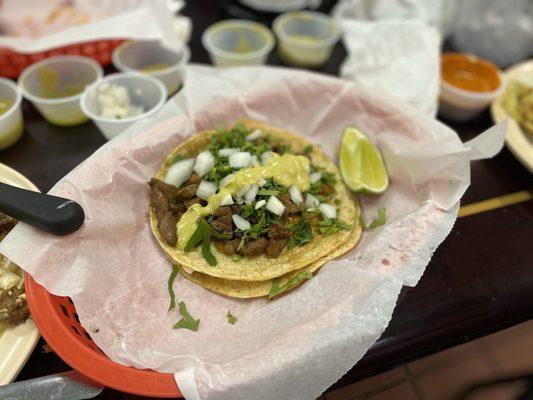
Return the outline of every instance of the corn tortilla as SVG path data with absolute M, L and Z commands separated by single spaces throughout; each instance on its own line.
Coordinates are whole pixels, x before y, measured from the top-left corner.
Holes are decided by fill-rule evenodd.
M 335 189 L 339 201 L 340 199 L 338 220 L 352 224 L 352 230 L 343 230 L 328 236 L 315 234 L 313 240 L 304 246 L 299 246 L 293 249 L 285 249 L 278 258 L 268 258 L 265 254 L 251 258 L 245 258 L 239 262 L 235 262 L 231 257 L 220 252 L 212 245 L 212 251 L 217 260 L 217 265 L 213 267 L 208 264 L 202 256 L 199 248 L 186 252 L 167 244 L 157 229 L 157 222 L 153 211 L 150 207 L 150 220 L 152 230 L 158 242 L 165 252 L 173 261 L 194 271 L 214 277 L 228 280 L 247 281 L 266 281 L 304 268 L 334 253 L 336 249 L 347 247 L 346 251 L 357 243 L 361 231 L 357 224 L 360 211 L 358 203 L 353 201 L 352 197 L 344 184 L 337 168 L 318 146 L 313 146 L 313 151 L 309 154 L 313 164 L 320 166 L 335 174 L 337 182 Z M 199 153 L 210 141 L 213 131 L 204 131 L 190 138 L 177 147 L 169 154 L 155 177 L 163 180 L 174 158 L 178 154 L 192 157 Z M 250 130 L 259 129 L 270 134 L 273 139 L 292 146 L 293 151 L 299 152 L 312 143 L 303 138 L 259 122 L 246 120 L 241 122 Z

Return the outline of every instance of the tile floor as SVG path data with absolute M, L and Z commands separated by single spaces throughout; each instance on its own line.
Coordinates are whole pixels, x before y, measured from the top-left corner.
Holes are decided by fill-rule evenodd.
M 497 333 L 412 362 L 387 372 L 322 395 L 320 400 L 483 400 L 518 400 L 520 395 L 529 387 L 525 381 L 503 383 L 494 387 L 473 392 L 468 395 L 464 394 L 465 389 L 488 380 L 500 379 L 516 375 L 533 375 L 533 320 Z

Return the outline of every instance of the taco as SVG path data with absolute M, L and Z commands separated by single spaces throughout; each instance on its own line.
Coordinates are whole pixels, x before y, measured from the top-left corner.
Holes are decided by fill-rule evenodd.
M 303 138 L 255 121 L 241 121 L 231 129 L 201 132 L 181 144 L 168 155 L 155 177 L 151 180 L 150 219 L 152 231 L 163 249 L 173 261 L 181 265 L 183 274 L 203 286 L 223 294 L 238 297 L 253 297 L 266 295 L 265 288 L 272 284 L 273 279 L 308 270 L 313 265 L 317 268 L 333 258 L 355 246 L 360 236 L 359 207 L 343 184 L 337 169 L 321 149 Z M 219 289 L 228 285 L 224 281 L 231 281 L 231 289 Z

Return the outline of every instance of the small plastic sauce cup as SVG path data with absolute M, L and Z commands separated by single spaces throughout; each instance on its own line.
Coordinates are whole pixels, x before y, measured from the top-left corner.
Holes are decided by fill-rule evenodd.
M 268 28 L 261 24 L 256 22 L 244 20 L 225 20 L 212 25 L 202 34 L 202 44 L 207 51 L 213 64 L 218 67 L 241 66 L 253 66 L 265 64 L 269 52 L 273 49 L 275 41 L 273 35 Z
M 132 41 L 124 43 L 115 49 L 112 58 L 113 65 L 121 72 L 127 72 L 132 71 L 144 73 L 152 76 L 160 80 L 166 87 L 167 91 L 170 95 L 178 91 L 183 84 L 185 72 L 185 67 L 190 58 L 190 49 L 185 45 L 178 51 L 165 47 L 157 41 Z
M 278 40 L 278 56 L 287 64 L 300 67 L 318 67 L 324 64 L 329 58 L 334 47 L 341 35 L 341 30 L 336 20 L 325 14 L 309 11 L 291 12 L 280 15 L 273 21 L 273 28 Z
M 52 124 L 62 126 L 75 126 L 85 122 L 89 119 L 84 115 L 80 107 L 80 99 L 85 88 L 103 77 L 102 67 L 95 61 L 89 58 L 81 56 L 58 56 L 45 59 L 31 65 L 23 71 L 18 81 L 25 98 L 31 102 L 45 119 Z
M 444 53 L 441 58 L 441 76 L 439 102 L 439 114 L 448 119 L 456 121 L 466 121 L 481 113 L 492 101 L 504 91 L 504 82 L 502 73 L 497 66 L 488 61 L 469 54 L 455 53 Z
M 134 123 L 155 113 L 163 107 L 167 97 L 167 92 L 165 87 L 161 81 L 151 76 L 144 74 L 130 72 L 126 73 L 117 73 L 109 75 L 87 88 L 81 99 L 81 107 L 86 116 L 92 120 L 106 138 L 109 140 L 117 136 Z M 98 100 L 99 88 L 103 83 L 107 83 L 120 86 L 125 87 L 128 92 L 130 99 L 132 105 L 141 106 L 145 109 L 142 114 L 131 117 L 120 119 L 101 117 L 102 110 Z
M 21 108 L 22 94 L 19 87 L 16 84 L 9 80 L 4 78 L 0 78 L 0 150 L 3 150 L 11 146 L 19 140 L 22 135 L 24 130 L 22 114 Z

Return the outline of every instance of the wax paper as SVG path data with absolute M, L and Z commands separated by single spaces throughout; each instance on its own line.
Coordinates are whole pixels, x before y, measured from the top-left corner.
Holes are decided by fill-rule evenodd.
M 190 23 L 187 18 L 172 15 L 184 5 L 183 1 L 174 1 L 167 5 L 165 0 L 73 0 L 69 1 L 59 0 L 2 0 L 0 4 L 0 47 L 6 47 L 21 53 L 35 53 L 73 44 L 97 40 L 118 39 L 162 40 L 167 46 L 176 48 L 189 38 Z
M 74 199 L 82 205 L 87 217 L 82 229 L 67 237 L 51 237 L 21 223 L 2 241 L 0 250 L 22 267 L 53 294 L 72 297 L 81 322 L 101 349 L 115 362 L 174 374 L 186 399 L 248 400 L 259 399 L 314 399 L 350 369 L 377 340 L 389 322 L 402 285 L 416 285 L 434 251 L 453 227 L 462 193 L 469 186 L 471 147 L 463 145 L 454 131 L 392 98 L 353 83 L 312 73 L 262 67 L 219 70 L 194 65 L 188 69 L 185 86 L 158 114 L 133 126 L 92 155 L 57 184 L 50 192 Z M 171 329 L 180 317 L 176 309 L 168 313 L 167 280 L 172 267 L 152 236 L 148 222 L 149 192 L 147 182 L 171 149 L 194 132 L 234 122 L 241 117 L 255 118 L 308 137 L 335 159 L 342 132 L 347 125 L 357 125 L 380 147 L 390 174 L 390 186 L 383 196 L 360 196 L 366 220 L 373 220 L 379 207 L 387 207 L 387 224 L 374 230 L 364 232 L 358 246 L 344 256 L 325 265 L 315 277 L 287 295 L 270 302 L 263 298 L 246 300 L 230 299 L 210 292 L 178 276 L 174 288 L 178 299 L 185 302 L 192 316 L 201 320 L 198 332 Z M 498 126 L 475 143 L 477 157 L 494 155 L 502 146 L 505 127 Z M 225 317 L 228 310 L 239 320 L 231 326 Z

